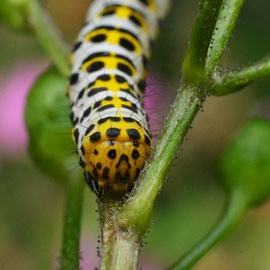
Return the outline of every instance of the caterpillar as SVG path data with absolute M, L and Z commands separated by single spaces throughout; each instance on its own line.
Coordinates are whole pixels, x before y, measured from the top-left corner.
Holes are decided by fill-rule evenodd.
M 72 72 L 69 78 L 70 87 L 68 93 L 71 103 L 71 113 L 70 117 L 73 127 L 72 131 L 73 139 L 77 146 L 77 152 L 80 157 L 79 163 L 84 170 L 86 181 L 90 187 L 99 197 L 108 194 L 120 196 L 132 189 L 151 151 L 151 137 L 148 125 L 148 119 L 143 106 L 143 97 L 146 85 L 146 65 L 151 53 L 151 47 L 158 33 L 160 21 L 168 9 L 168 0 L 94 0 L 89 9 L 86 21 L 81 30 L 72 51 L 70 58 L 72 66 Z

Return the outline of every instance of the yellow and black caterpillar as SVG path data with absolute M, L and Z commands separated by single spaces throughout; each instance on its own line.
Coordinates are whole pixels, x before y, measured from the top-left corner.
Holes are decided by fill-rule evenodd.
M 151 45 L 157 34 L 160 20 L 167 10 L 169 0 L 94 0 L 89 11 L 86 24 L 82 28 L 71 55 L 72 73 L 69 80 L 70 82 L 69 97 L 72 103 L 72 112 L 70 116 L 73 127 L 73 138 L 77 146 L 77 151 L 80 157 L 80 165 L 84 168 L 86 181 L 93 191 L 99 196 L 108 193 L 122 195 L 127 191 L 131 190 L 145 163 L 150 154 L 151 146 L 151 137 L 149 131 L 146 114 L 143 107 L 142 99 L 145 91 L 146 69 L 146 64 L 151 52 Z

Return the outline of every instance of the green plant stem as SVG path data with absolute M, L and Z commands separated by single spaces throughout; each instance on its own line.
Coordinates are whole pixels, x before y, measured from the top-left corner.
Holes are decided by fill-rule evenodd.
M 137 269 L 138 261 L 139 256 L 140 242 L 138 239 L 137 235 L 129 231 L 127 232 L 120 231 L 116 233 L 116 235 L 115 242 L 113 252 L 112 261 L 112 265 L 111 269 L 114 270 L 130 270 Z
M 252 83 L 266 78 L 270 76 L 270 56 L 250 66 L 242 69 L 242 70 L 234 72 L 230 72 L 227 74 L 223 74 L 221 78 L 216 77 L 214 84 L 214 91 L 210 94 L 217 96 L 221 96 L 233 93 L 241 90 Z
M 216 22 L 216 18 L 218 15 L 219 10 L 223 0 L 202 0 L 200 4 L 200 11 L 192 30 L 187 50 L 182 66 L 183 77 L 185 81 L 192 82 L 197 82 L 202 79 L 204 80 L 206 76 L 205 69 L 205 65 L 207 53 Z
M 245 0 L 227 0 L 222 2 L 223 3 L 220 9 L 214 32 L 213 31 L 212 39 L 208 51 L 206 63 L 206 70 L 208 74 L 212 74 L 215 70 L 220 61 L 227 46 L 228 41 L 231 34 L 234 28 L 241 10 L 243 4 Z
M 49 16 L 46 13 L 41 7 L 37 0 L 29 0 L 26 5 L 26 10 L 29 24 L 35 34 L 37 39 L 42 47 L 50 58 L 61 74 L 65 76 L 69 76 L 70 71 L 70 67 L 68 59 L 69 59 L 69 50 L 67 46 L 64 41 L 60 38 L 60 34 L 55 27 L 51 21 Z
M 138 184 L 134 189 L 123 210 L 120 214 L 119 221 L 124 229 L 134 226 L 139 233 L 143 234 L 148 227 L 155 199 L 159 192 L 168 170 L 172 162 L 178 151 L 180 145 L 183 141 L 184 137 L 201 105 L 203 97 L 199 95 L 199 89 L 195 86 L 188 86 L 183 84 L 177 95 L 177 96 L 162 132 L 151 157 L 146 165 L 138 182 Z
M 81 217 L 82 213 L 83 196 L 84 186 L 85 184 L 83 180 L 78 177 L 74 177 L 74 179 L 72 179 L 68 182 L 67 191 L 67 197 L 65 217 L 63 233 L 62 247 L 61 260 L 61 270 L 79 270 L 80 258 L 79 246 L 80 242 Z
M 188 252 L 176 262 L 173 266 L 168 269 L 171 270 L 189 270 L 193 266 L 210 250 L 219 242 L 225 238 L 234 228 L 239 222 L 243 216 L 247 208 L 246 199 L 242 195 L 242 193 L 235 191 L 230 197 L 226 208 L 221 218 L 211 231 L 197 244 Z
M 139 235 L 132 230 L 123 231 L 118 225 L 117 220 L 117 215 L 122 207 L 122 203 L 118 201 L 100 201 L 99 203 L 101 222 L 101 238 L 102 242 L 100 270 L 130 270 L 137 269 L 139 251 L 140 245 Z
M 101 223 L 102 237 L 101 270 L 120 270 L 124 269 L 133 270 L 137 269 L 140 244 L 149 225 L 152 213 L 153 206 L 169 167 L 178 151 L 180 145 L 183 141 L 185 135 L 193 119 L 201 105 L 203 97 L 198 94 L 200 90 L 197 86 L 188 86 L 183 83 L 181 89 L 178 93 L 175 101 L 167 120 L 163 131 L 158 141 L 152 157 L 148 161 L 136 186 L 127 201 L 122 204 L 119 202 L 116 203 L 111 201 L 100 202 Z
M 105 270 L 110 269 L 112 256 L 112 253 L 114 245 L 114 238 L 115 240 L 114 233 L 115 233 L 114 228 L 115 217 L 117 209 L 117 203 L 113 201 L 104 201 L 100 200 L 98 205 L 99 205 L 100 220 L 101 226 L 101 253 L 100 270 Z

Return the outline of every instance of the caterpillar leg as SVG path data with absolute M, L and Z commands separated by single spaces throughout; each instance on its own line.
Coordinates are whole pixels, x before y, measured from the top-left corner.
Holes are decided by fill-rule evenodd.
M 84 173 L 85 179 L 88 185 L 95 194 L 99 197 L 101 196 L 100 191 L 100 187 L 99 189 L 98 183 L 91 175 L 88 171 L 84 171 Z

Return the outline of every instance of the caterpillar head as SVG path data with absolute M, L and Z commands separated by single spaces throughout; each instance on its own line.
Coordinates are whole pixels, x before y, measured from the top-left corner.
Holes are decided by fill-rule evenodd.
M 136 141 L 130 142 L 122 142 L 116 141 L 110 140 L 112 141 L 104 141 L 95 145 L 92 151 L 89 156 L 89 164 L 85 169 L 90 172 L 94 179 L 97 179 L 99 187 L 109 188 L 115 191 L 127 190 L 131 186 L 133 186 L 133 184 L 138 177 L 149 155 L 149 149 L 145 148 L 144 144 L 141 144 Z
M 121 128 L 121 121 L 119 121 L 116 128 L 109 125 L 99 126 L 98 131 L 93 130 L 90 136 L 85 137 L 83 145 L 84 147 L 84 152 L 83 157 L 85 165 L 85 170 L 90 173 L 91 176 L 98 186 L 98 188 L 114 192 L 121 193 L 125 192 L 132 188 L 150 154 L 150 140 L 145 130 L 143 129 L 128 128 L 128 129 Z

